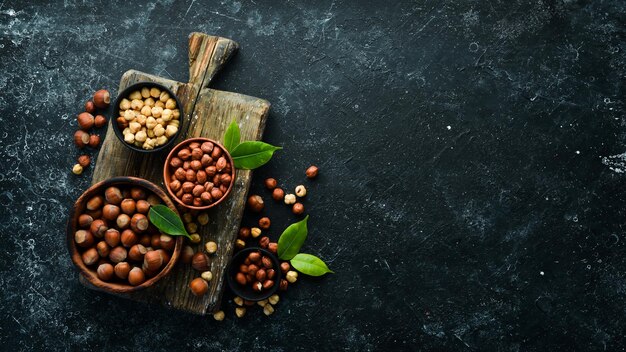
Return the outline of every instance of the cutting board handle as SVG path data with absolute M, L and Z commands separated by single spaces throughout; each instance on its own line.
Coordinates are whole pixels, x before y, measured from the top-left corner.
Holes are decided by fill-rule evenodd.
M 215 36 L 211 36 L 203 33 L 194 32 L 189 35 L 189 64 L 190 68 L 189 75 L 189 82 L 194 85 L 198 85 L 202 88 L 206 88 L 217 73 L 221 69 L 237 50 L 239 46 L 237 43 L 229 39 Z

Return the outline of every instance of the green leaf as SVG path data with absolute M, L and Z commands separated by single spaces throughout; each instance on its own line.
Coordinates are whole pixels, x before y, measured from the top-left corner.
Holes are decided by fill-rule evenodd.
M 224 137 L 224 147 L 231 153 L 240 143 L 240 130 L 238 125 L 234 119 L 226 131 Z
M 334 273 L 321 259 L 313 255 L 302 253 L 300 253 L 291 259 L 291 264 L 295 269 L 304 274 L 312 276 L 321 276 L 327 273 Z
M 259 141 L 245 141 L 236 146 L 230 153 L 236 168 L 251 170 L 260 167 L 269 161 L 276 150 L 282 149 L 282 147 L 278 147 Z
M 160 231 L 169 235 L 190 237 L 185 228 L 181 218 L 173 211 L 165 205 L 160 204 L 151 206 L 149 212 L 149 221 L 156 226 Z
M 278 241 L 278 255 L 281 260 L 289 260 L 296 256 L 307 237 L 308 233 L 307 223 L 309 216 L 307 215 L 304 219 L 287 227 L 281 235 Z

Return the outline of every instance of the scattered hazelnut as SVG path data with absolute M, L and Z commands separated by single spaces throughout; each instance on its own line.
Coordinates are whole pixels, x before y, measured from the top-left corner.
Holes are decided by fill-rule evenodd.
M 93 101 L 89 100 L 85 103 L 85 111 L 89 113 L 94 113 L 96 109 L 94 104 Z
M 296 196 L 293 194 L 288 194 L 284 196 L 284 203 L 290 205 L 296 203 Z
M 186 228 L 189 233 L 193 233 L 197 232 L 198 228 L 198 225 L 196 223 L 192 222 L 191 222 L 187 224 Z
M 248 199 L 247 203 L 250 210 L 254 211 L 255 212 L 260 212 L 263 210 L 264 206 L 264 202 L 263 200 L 260 196 L 256 195 L 251 195 Z
M 295 271 L 288 271 L 286 274 L 286 279 L 289 283 L 293 283 L 292 284 L 296 282 L 298 277 L 298 273 Z
M 191 213 L 187 212 L 182 214 L 182 219 L 185 224 L 189 223 L 193 221 L 193 217 L 192 217 Z
M 87 145 L 89 144 L 89 140 L 90 138 L 88 133 L 82 130 L 77 130 L 74 135 L 74 141 L 77 147 L 79 148 L 83 148 Z
M 268 316 L 274 313 L 275 310 L 271 304 L 268 304 L 263 307 L 263 313 L 267 316 Z
M 199 224 L 203 226 L 208 224 L 209 220 L 209 217 L 207 213 L 203 212 L 197 216 L 197 220 Z
M 104 264 L 99 265 L 97 269 L 97 274 L 100 279 L 104 281 L 108 281 L 113 277 L 114 273 L 114 269 L 112 265 L 108 263 L 104 263 Z
M 190 288 L 192 293 L 196 296 L 203 296 L 208 290 L 208 285 L 206 281 L 204 279 L 200 278 L 194 278 L 189 285 Z
M 264 299 L 260 301 L 255 302 L 258 303 L 256 304 L 262 307 L 264 307 L 267 303 L 268 305 L 268 299 Z
M 93 127 L 94 123 L 94 116 L 91 114 L 87 112 L 82 112 L 84 113 L 80 113 L 77 117 L 78 124 L 80 128 L 84 131 L 87 131 Z
M 277 252 L 278 244 L 274 242 L 272 242 L 268 244 L 268 248 L 267 248 L 271 253 L 276 254 Z
M 100 143 L 100 138 L 98 135 L 92 134 L 91 136 L 90 134 L 88 145 L 92 148 L 97 148 Z
M 268 298 L 268 302 L 273 305 L 275 305 L 279 302 L 280 298 L 278 294 L 274 294 Z
M 203 279 L 208 282 L 212 280 L 213 276 L 213 275 L 211 271 L 206 271 L 201 274 L 202 279 Z
M 307 193 L 307 191 L 304 185 L 298 185 L 295 189 L 295 193 L 297 197 L 305 197 Z
M 129 272 L 128 279 L 129 283 L 133 286 L 137 286 L 145 282 L 145 275 L 141 268 L 135 267 Z
M 256 238 L 260 236 L 262 232 L 260 228 L 256 227 L 253 227 L 250 231 L 251 236 L 254 238 Z
M 97 108 L 102 109 L 108 107 L 110 102 L 110 95 L 108 91 L 103 89 L 94 93 L 93 100 L 94 104 Z
M 260 238 L 259 242 L 259 246 L 262 248 L 268 248 L 270 241 L 269 237 L 265 236 L 264 236 Z
M 318 174 L 319 170 L 317 166 L 316 166 L 313 165 L 306 169 L 306 177 L 310 179 L 311 179 L 315 178 Z
M 125 262 L 120 262 L 115 265 L 114 270 L 115 275 L 119 278 L 123 280 L 127 279 L 131 270 L 131 267 L 129 263 Z
M 208 266 L 209 261 L 207 256 L 203 253 L 201 252 L 197 252 L 192 258 L 192 267 L 196 270 L 201 272 L 209 270 L 209 264 Z
M 189 239 L 191 243 L 192 243 L 196 244 L 201 242 L 201 238 L 199 234 L 195 233 L 193 234 L 191 234 Z
M 97 128 L 101 128 L 102 127 L 106 124 L 107 120 L 103 115 L 96 115 L 95 118 L 94 123 Z
M 221 310 L 219 311 L 218 311 L 213 314 L 213 318 L 217 321 L 223 321 L 225 317 L 225 313 Z
M 276 188 L 277 187 L 277 183 L 276 179 L 272 178 L 267 178 L 265 181 L 265 185 L 268 190 L 272 190 Z
M 205 244 L 205 248 L 207 252 L 207 253 L 212 254 L 216 253 L 216 252 L 218 248 L 217 243 L 213 241 L 210 241 Z
M 194 254 L 194 251 L 192 247 L 188 245 L 184 246 L 181 252 L 181 261 L 186 264 L 192 263 L 191 262 L 192 258 Z
M 298 215 L 300 215 L 304 213 L 305 209 L 304 210 L 304 206 L 302 203 L 296 202 L 298 203 L 293 204 L 292 209 L 293 214 Z
M 270 228 L 271 222 L 269 218 L 267 217 L 263 217 L 259 219 L 258 223 L 260 228 L 266 230 Z
M 240 239 L 237 239 L 235 243 L 236 248 L 240 249 L 244 248 L 246 244 L 244 243 L 246 242 Z
M 72 172 L 77 175 L 78 175 L 82 174 L 83 170 L 83 167 L 79 164 L 75 164 L 72 169 Z
M 80 166 L 84 168 L 89 166 L 90 164 L 91 159 L 90 158 L 88 155 L 80 155 L 78 159 L 78 163 Z
M 288 287 L 288 281 L 284 279 L 282 279 L 280 280 L 279 289 L 282 291 L 286 291 Z
M 292 268 L 288 262 L 282 262 L 280 265 L 281 272 L 285 274 Z
M 237 307 L 235 310 L 236 315 L 238 318 L 242 318 L 244 315 L 245 317 L 246 309 L 245 307 Z

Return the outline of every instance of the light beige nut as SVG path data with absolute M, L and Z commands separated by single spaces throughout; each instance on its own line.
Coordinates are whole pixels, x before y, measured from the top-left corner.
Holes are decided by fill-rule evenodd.
M 133 91 L 129 96 L 129 98 L 131 101 L 135 99 L 142 99 L 141 92 L 139 91 Z
M 284 203 L 290 205 L 295 203 L 296 201 L 296 196 L 293 194 L 286 194 L 284 198 Z
M 268 298 L 268 302 L 273 305 L 275 305 L 279 302 L 280 298 L 278 294 L 274 294 Z
M 195 233 L 194 233 L 192 234 L 191 234 L 189 239 L 192 243 L 196 244 L 201 242 L 201 238 L 199 234 Z
M 79 164 L 75 164 L 72 169 L 72 172 L 77 175 L 78 175 L 82 174 L 83 170 L 83 167 Z
M 213 314 L 213 318 L 217 321 L 223 321 L 225 317 L 225 315 L 224 311 L 220 310 L 221 311 L 218 311 Z
M 286 274 L 286 280 L 290 283 L 294 283 L 296 282 L 298 277 L 298 273 L 295 271 L 288 271 Z
M 235 310 L 236 315 L 238 318 L 242 318 L 244 315 L 245 317 L 246 309 L 245 307 L 237 307 Z
M 272 315 L 274 312 L 275 311 L 274 308 L 271 304 L 268 304 L 263 307 L 263 313 L 267 316 Z
M 201 274 L 202 279 L 203 279 L 208 282 L 212 280 L 213 276 L 213 275 L 211 271 L 206 271 Z
M 268 305 L 268 299 L 263 299 L 265 300 L 258 301 L 257 304 L 262 307 L 264 307 L 267 303 Z
M 205 244 L 205 248 L 207 252 L 207 253 L 212 254 L 216 253 L 218 248 L 218 247 L 217 243 L 213 241 L 210 241 Z
M 243 306 L 243 298 L 242 298 L 238 296 L 236 296 L 233 300 L 235 304 L 239 306 Z
M 209 217 L 207 213 L 203 212 L 204 213 L 200 213 L 197 217 L 197 220 L 199 224 L 203 226 L 208 224 L 209 220 Z
M 295 193 L 297 197 L 305 197 L 307 193 L 307 191 L 304 185 L 298 185 L 295 189 Z
M 253 227 L 250 231 L 252 237 L 255 238 L 259 237 L 261 235 L 262 231 L 261 229 L 257 227 Z
M 127 110 L 131 108 L 131 101 L 125 98 L 123 99 L 122 99 L 119 106 L 120 110 Z

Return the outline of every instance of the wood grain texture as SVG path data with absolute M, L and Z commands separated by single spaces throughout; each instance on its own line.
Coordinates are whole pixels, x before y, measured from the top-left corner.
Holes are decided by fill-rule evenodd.
M 183 128 L 177 142 L 193 137 L 206 137 L 221 141 L 228 125 L 235 119 L 240 126 L 242 140 L 261 140 L 270 104 L 266 101 L 258 98 L 206 88 L 214 76 L 239 47 L 231 40 L 193 32 L 189 39 L 190 83 L 183 83 L 132 70 L 125 73 L 120 82 L 119 91 L 134 83 L 145 81 L 160 83 L 171 89 L 179 98 L 184 107 Z M 173 268 L 169 275 L 153 286 L 143 291 L 121 296 L 145 302 L 160 303 L 173 308 L 203 315 L 217 310 L 225 287 L 224 272 L 233 252 L 235 242 L 253 172 L 246 170 L 238 170 L 231 196 L 219 206 L 208 211 L 210 221 L 208 225 L 200 227 L 199 233 L 203 242 L 193 247 L 198 251 L 204 249 L 204 243 L 212 240 L 218 243 L 218 252 L 209 259 L 214 278 L 209 284 L 209 291 L 204 297 L 194 297 L 187 286 L 192 279 L 199 276 L 190 266 L 180 263 Z M 125 147 L 109 126 L 97 160 L 92 183 L 116 176 L 124 175 L 145 178 L 163 187 L 162 170 L 168 150 L 147 155 L 134 152 Z

